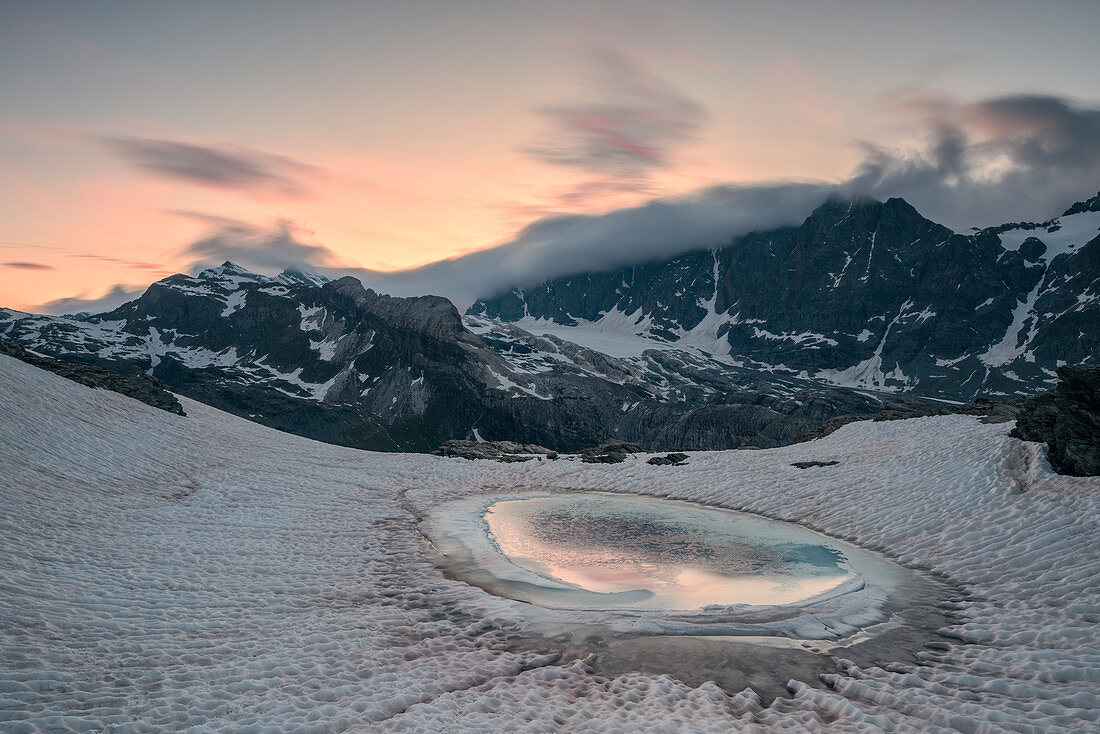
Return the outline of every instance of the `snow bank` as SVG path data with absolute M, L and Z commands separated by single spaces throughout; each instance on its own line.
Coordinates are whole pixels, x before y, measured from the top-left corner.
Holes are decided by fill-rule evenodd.
M 866 730 L 1079 731 L 1100 729 L 1100 480 L 1054 476 L 1036 447 L 1006 437 L 1007 425 L 983 425 L 961 416 L 850 425 L 820 441 L 776 450 L 696 453 L 685 467 L 649 466 L 641 456 L 616 466 L 544 461 L 508 464 L 358 452 L 281 434 L 184 399 L 187 418 L 167 414 L 113 393 L 91 390 L 0 355 L 0 727 L 5 731 L 593 731 Z M 867 669 L 844 665 L 825 681 L 791 682 L 791 696 L 764 708 L 751 692 L 729 694 L 711 683 L 693 689 L 667 677 L 593 675 L 583 662 L 506 650 L 525 607 L 445 578 L 425 560 L 415 521 L 439 502 L 464 496 L 547 486 L 653 494 L 763 513 L 884 551 L 906 563 L 946 574 L 971 592 L 947 649 L 926 651 L 917 665 Z M 798 470 L 791 460 L 840 460 L 836 466 Z

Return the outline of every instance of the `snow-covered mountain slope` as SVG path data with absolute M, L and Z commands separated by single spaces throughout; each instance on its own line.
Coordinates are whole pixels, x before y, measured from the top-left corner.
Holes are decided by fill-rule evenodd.
M 800 227 L 748 235 L 719 250 L 690 252 L 671 259 L 608 272 L 567 276 L 477 301 L 467 312 L 472 316 L 514 324 L 537 335 L 545 333 L 620 357 L 635 356 L 647 349 L 680 350 L 731 365 L 856 388 L 906 391 L 931 397 L 966 400 L 978 395 L 1007 396 L 1030 394 L 1049 386 L 1059 365 L 1095 361 L 1100 354 L 1100 196 L 1074 205 L 1058 218 L 1042 223 L 1010 224 L 962 235 L 925 219 L 903 200 L 832 199 L 813 212 Z
M 92 390 L 0 355 L 0 584 L 0 727 L 6 731 L 554 731 L 865 731 L 1080 732 L 1100 729 L 1100 480 L 1054 476 L 1037 446 L 1006 437 L 1008 427 L 957 416 L 849 425 L 820 441 L 772 450 L 698 453 L 683 467 L 650 466 L 643 455 L 613 466 L 559 460 L 504 464 L 355 451 L 276 432 L 184 398 L 187 417 L 172 415 L 111 392 Z M 912 663 L 858 667 L 842 661 L 822 680 L 790 681 L 789 695 L 764 708 L 754 695 L 707 684 L 694 688 L 667 676 L 631 674 L 608 678 L 581 661 L 513 644 L 529 633 L 530 608 L 448 579 L 425 559 L 418 521 L 441 501 L 531 487 L 628 492 L 692 500 L 794 521 L 944 575 L 969 593 L 942 643 Z M 795 460 L 837 460 L 835 465 L 803 471 L 789 465 Z
M 629 361 L 532 335 L 514 327 L 462 319 L 451 303 L 439 297 L 391 298 L 365 289 L 352 277 L 326 283 L 300 273 L 268 278 L 226 263 L 193 276 L 175 275 L 153 284 L 141 297 L 108 313 L 74 318 L 47 317 L 0 309 L 0 336 L 51 356 L 89 362 L 120 371 L 147 371 L 180 393 L 282 430 L 357 448 L 426 451 L 450 439 L 479 437 L 537 443 L 558 449 L 577 449 L 615 436 L 656 448 L 716 448 L 778 445 L 836 415 L 876 411 L 878 400 L 846 390 L 823 391 L 809 382 L 790 379 L 762 381 L 759 374 L 734 370 L 706 358 L 670 355 Z

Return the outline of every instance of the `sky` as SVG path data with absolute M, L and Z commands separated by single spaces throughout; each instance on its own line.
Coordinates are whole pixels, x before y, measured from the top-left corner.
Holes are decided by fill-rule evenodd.
M 831 191 L 904 196 L 928 216 L 958 229 L 1052 216 L 1100 189 L 1099 5 L 1093 0 L 1050 2 L 677 1 L 648 1 L 244 2 L 14 2 L 0 0 L 0 306 L 55 313 L 123 299 L 158 278 L 229 258 L 260 272 L 292 267 L 354 273 L 388 293 L 436 292 L 462 302 L 508 284 L 700 246 L 720 245 L 743 230 L 798 222 Z

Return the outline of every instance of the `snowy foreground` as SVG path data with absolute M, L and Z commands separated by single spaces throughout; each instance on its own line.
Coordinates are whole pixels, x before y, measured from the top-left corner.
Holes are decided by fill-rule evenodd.
M 718 731 L 767 729 L 829 731 L 1100 731 L 1100 480 L 1053 476 L 1037 447 L 1007 438 L 1007 425 L 983 425 L 965 416 L 850 425 L 821 441 L 776 450 L 694 453 L 688 466 L 588 465 L 561 460 L 509 464 L 358 452 L 279 433 L 184 399 L 188 418 L 170 415 L 113 393 L 94 391 L 0 355 L 0 731 Z M 883 550 L 903 563 L 944 573 L 972 594 L 946 648 L 922 652 L 920 665 L 865 669 L 844 665 L 826 679 L 790 683 L 790 695 L 763 709 L 753 694 L 647 676 L 599 677 L 581 661 L 503 651 L 503 637 L 523 622 L 525 607 L 446 578 L 424 558 L 415 519 L 445 500 L 476 493 L 548 486 L 663 495 L 763 513 Z M 840 465 L 799 471 L 791 460 L 839 459 Z

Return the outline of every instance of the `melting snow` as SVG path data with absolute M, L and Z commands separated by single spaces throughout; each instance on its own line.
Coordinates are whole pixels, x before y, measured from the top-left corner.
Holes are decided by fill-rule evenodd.
M 490 367 L 487 367 L 489 372 L 500 384 L 498 389 L 509 391 L 513 389 L 518 391 L 523 394 L 543 400 L 548 400 L 553 399 L 549 396 L 544 396 L 539 394 L 529 387 L 522 385 L 516 383 L 504 375 L 498 373 Z M 512 397 L 521 397 L 518 394 Z
M 831 346 L 836 346 L 838 342 L 822 334 L 811 332 L 806 332 L 799 334 L 788 332 L 777 334 L 768 331 L 757 327 L 753 327 L 754 336 L 758 338 L 763 338 L 771 340 L 782 340 L 789 341 L 799 344 L 806 344 L 812 347 L 816 345 L 825 344 Z
M 303 331 L 316 331 L 321 329 L 323 324 L 326 313 L 324 308 L 319 306 L 313 307 L 308 307 L 302 304 L 298 304 L 298 309 L 301 321 L 301 327 Z
M 713 291 L 708 299 L 698 299 L 698 306 L 706 311 L 701 321 L 690 330 L 679 330 L 679 336 L 673 341 L 651 335 L 654 325 L 651 317 L 639 308 L 628 314 L 616 307 L 603 314 L 598 321 L 577 320 L 576 326 L 567 326 L 542 317 L 536 319 L 528 315 L 512 323 L 516 326 L 535 335 L 549 335 L 618 358 L 638 358 L 648 350 L 683 351 L 703 356 L 736 366 L 743 364 L 731 357 L 729 343 L 724 334 L 724 326 L 739 323 L 737 314 L 719 313 L 716 308 L 718 293 L 720 268 L 717 251 L 713 251 L 712 275 Z M 467 317 L 467 324 L 476 323 Z
M 851 387 L 875 388 L 885 390 L 898 390 L 898 382 L 902 386 L 908 385 L 910 381 L 902 371 L 899 365 L 889 372 L 884 372 L 882 364 L 882 353 L 892 328 L 902 319 L 914 315 L 906 312 L 914 305 L 908 299 L 900 308 L 898 313 L 888 325 L 872 356 L 844 370 L 822 370 L 816 373 L 814 377 L 837 385 Z
M 4 387 L 0 394 L 0 564 L 0 728 L 13 731 L 447 731 L 822 731 L 1096 732 L 1100 717 L 1100 480 L 1054 476 L 1038 446 L 1007 437 L 1008 425 L 984 425 L 964 416 L 850 425 L 819 441 L 764 451 L 699 452 L 675 471 L 647 465 L 642 456 L 614 466 L 545 461 L 505 464 L 353 451 L 270 430 L 182 398 L 188 417 L 175 416 L 110 392 L 89 389 L 0 355 Z M 751 692 L 726 691 L 711 683 L 693 688 L 668 677 L 635 674 L 606 679 L 570 657 L 518 651 L 510 642 L 524 631 L 530 608 L 446 578 L 423 557 L 418 520 L 442 502 L 522 486 L 629 492 L 695 501 L 799 523 L 950 577 L 969 593 L 940 647 L 884 669 L 842 663 L 822 680 L 790 681 L 790 694 L 765 709 Z M 812 473 L 794 469 L 790 461 L 839 458 L 841 465 Z
M 244 307 L 247 297 L 248 291 L 244 290 L 239 290 L 230 294 L 226 301 L 226 307 L 220 315 L 224 318 L 230 316 L 238 310 Z

